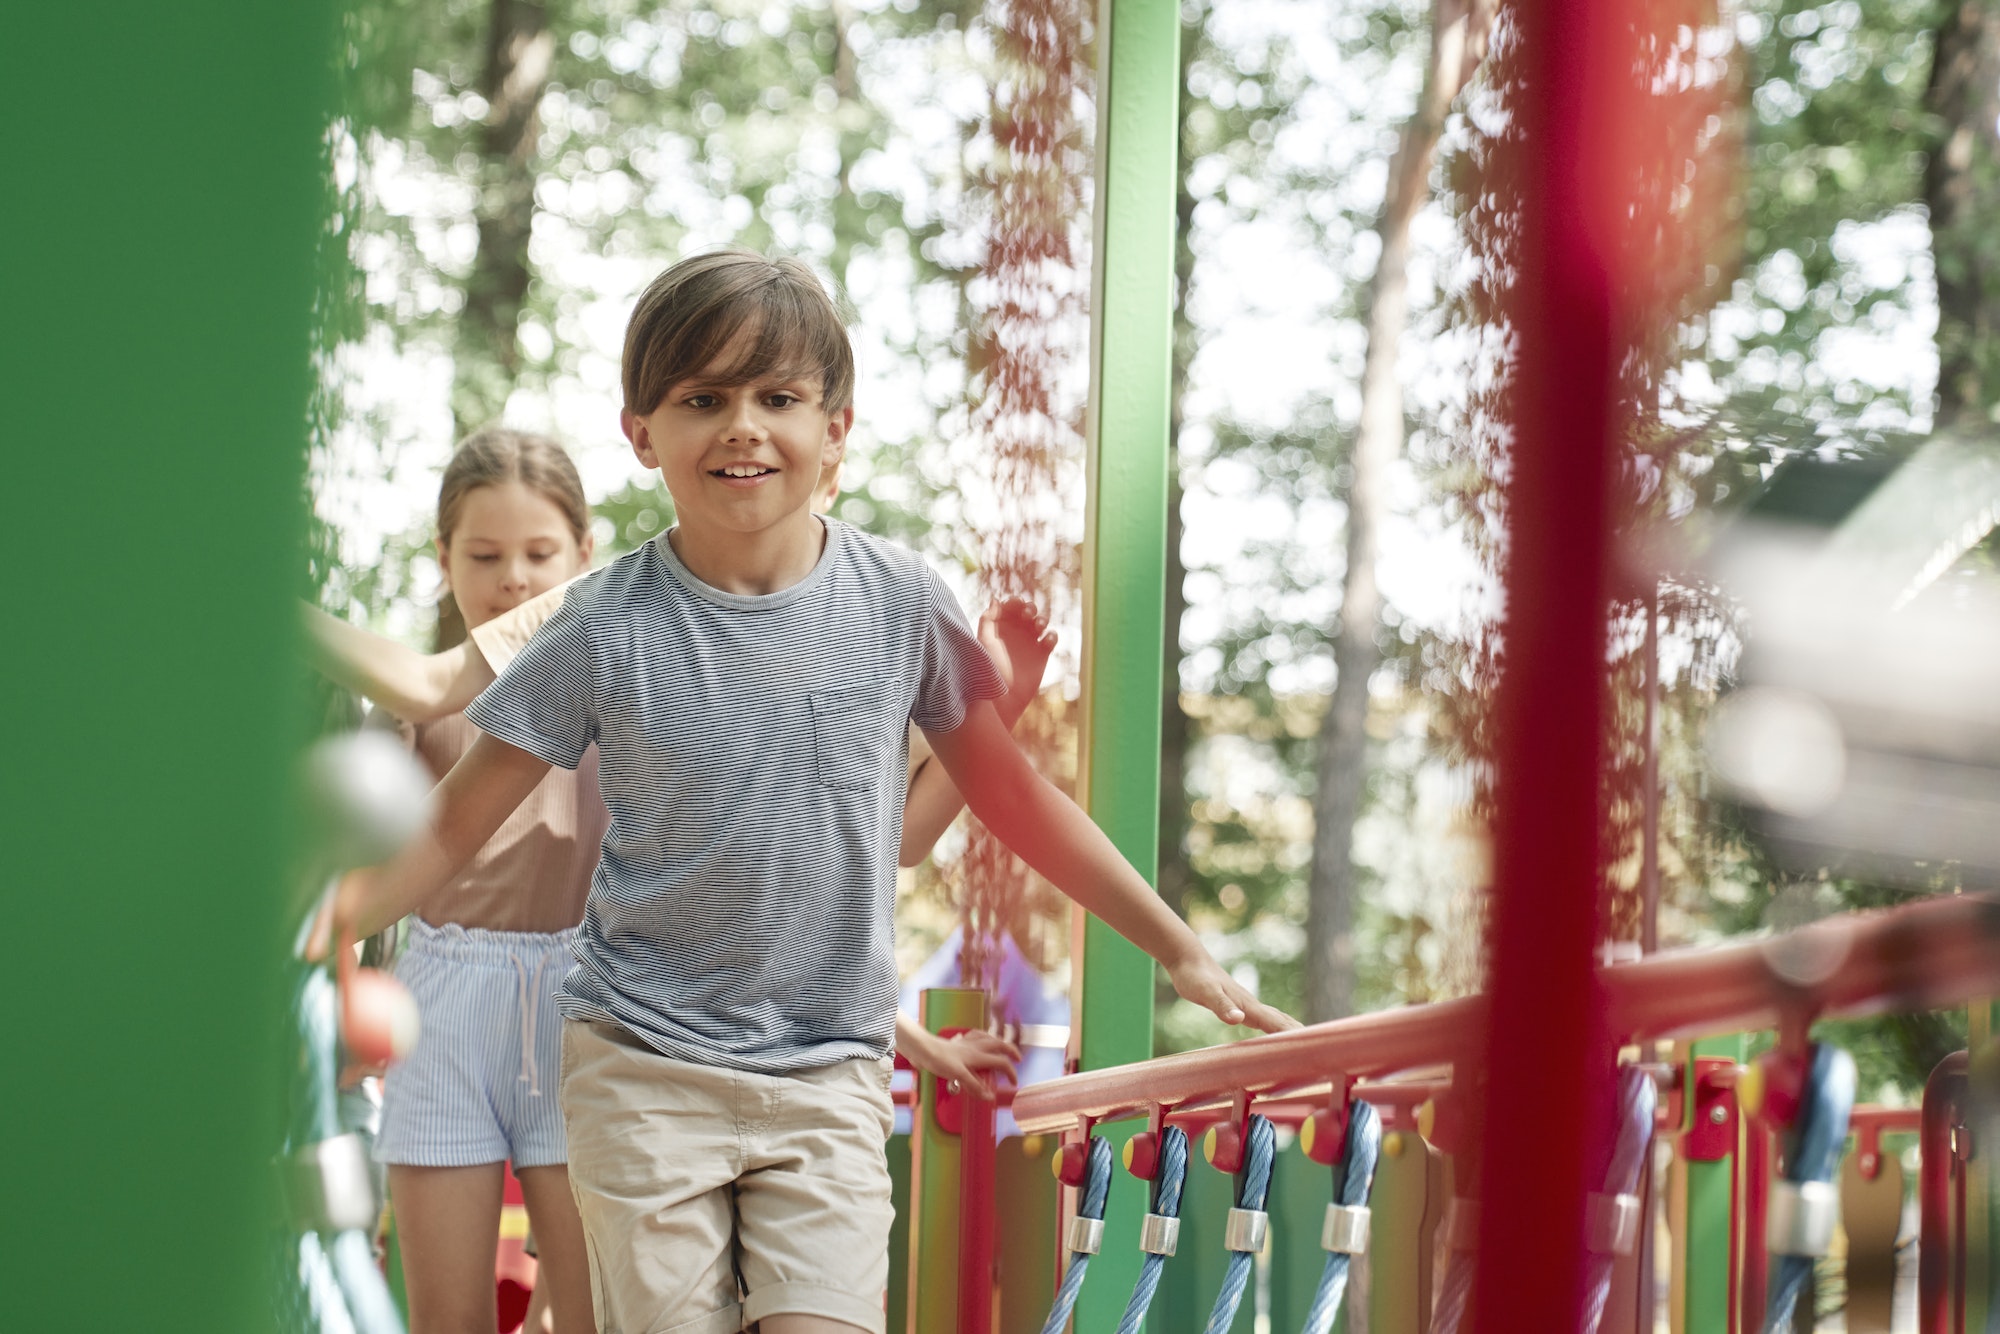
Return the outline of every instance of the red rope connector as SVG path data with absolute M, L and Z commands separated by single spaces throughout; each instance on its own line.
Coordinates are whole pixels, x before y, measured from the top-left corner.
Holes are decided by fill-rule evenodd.
M 1243 1166 L 1250 1098 L 1248 1091 L 1238 1090 L 1233 1094 L 1228 1120 L 1209 1127 L 1204 1137 L 1203 1151 L 1206 1161 L 1217 1170 L 1234 1176 Z
M 1341 1075 L 1333 1080 L 1327 1106 L 1313 1112 L 1300 1127 L 1300 1144 L 1309 1159 L 1318 1164 L 1330 1166 L 1338 1162 L 1344 1152 L 1349 1118 L 1353 1081 Z

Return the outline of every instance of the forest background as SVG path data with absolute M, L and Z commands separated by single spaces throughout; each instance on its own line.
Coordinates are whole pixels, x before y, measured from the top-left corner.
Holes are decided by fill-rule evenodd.
M 1161 891 L 1267 999 L 1314 1019 L 1475 988 L 1484 876 L 1485 707 L 1495 662 L 1493 561 L 1503 456 L 1488 414 L 1506 354 L 1489 321 L 1505 204 L 1482 187 L 1481 163 L 1508 126 L 1495 112 L 1509 35 L 1486 0 L 1184 0 L 1168 624 L 1163 650 Z M 580 460 L 606 557 L 653 537 L 672 517 L 615 434 L 623 317 L 643 282 L 683 252 L 728 243 L 804 254 L 842 287 L 856 313 L 861 416 L 837 514 L 930 553 L 977 602 L 981 545 L 1000 521 L 979 440 L 996 85 L 1012 77 L 1003 6 L 967 0 L 350 0 L 341 16 L 343 114 L 326 136 L 328 230 L 312 457 L 312 587 L 326 609 L 418 644 L 430 636 L 437 573 L 427 554 L 436 476 L 456 437 L 493 419 L 554 432 Z M 1635 364 L 1622 473 L 1627 525 L 1697 552 L 1786 456 L 1897 456 L 1938 430 L 2000 432 L 2000 226 L 2000 105 L 2000 7 L 1987 0 L 1694 1 L 1654 60 L 1659 108 L 1686 126 L 1676 161 L 1641 165 L 1664 190 L 1660 269 L 1684 278 Z M 1657 885 L 1662 944 L 1695 942 L 1908 894 L 1839 875 L 1781 876 L 1706 789 L 1699 737 L 1740 642 L 1736 609 L 1696 578 L 1622 589 L 1615 617 L 1606 896 L 1613 938 L 1636 939 L 1645 886 Z M 1911 1088 L 1963 1030 L 1949 1014 L 1850 1029 L 1871 1085 Z M 1081 532 L 1081 342 L 1074 303 L 1059 306 L 1058 446 L 1068 534 Z M 900 933 L 906 965 L 928 954 L 953 922 L 955 839 L 908 884 Z M 1051 602 L 1068 647 L 1042 709 L 1046 764 L 1066 778 L 1075 695 L 1075 598 L 1054 587 Z M 1163 994 L 1157 1026 L 1162 1051 L 1219 1040 L 1214 1022 Z M 1088 85 L 1076 97 L 1073 160 L 1088 166 Z M 1047 928 L 1027 942 L 1059 975 L 1066 935 Z M 1087 183 L 1072 230 L 1078 268 L 1088 262 Z M 1963 566 L 1991 569 L 1989 540 Z

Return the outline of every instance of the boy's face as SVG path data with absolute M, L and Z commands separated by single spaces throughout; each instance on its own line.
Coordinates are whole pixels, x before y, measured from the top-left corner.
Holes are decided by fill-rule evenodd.
M 822 405 L 822 385 L 817 375 L 730 385 L 707 383 L 700 373 L 673 385 L 651 413 L 623 412 L 622 425 L 640 462 L 659 471 L 684 525 L 749 535 L 766 531 L 811 512 L 824 472 L 838 465 L 852 418 L 852 408 L 830 415 Z M 731 350 L 725 350 L 718 363 L 730 365 Z

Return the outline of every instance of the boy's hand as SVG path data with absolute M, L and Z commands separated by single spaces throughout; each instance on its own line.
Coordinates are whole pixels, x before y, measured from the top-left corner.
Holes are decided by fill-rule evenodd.
M 1017 1045 L 994 1034 L 982 1031 L 968 1031 L 945 1039 L 913 1026 L 900 1035 L 902 1054 L 917 1068 L 969 1091 L 992 1097 L 992 1086 L 981 1072 L 1005 1073 L 1011 1078 L 1022 1056 Z
M 1226 1023 L 1250 1026 L 1269 1034 L 1302 1027 L 1298 1020 L 1256 1000 L 1245 987 L 1224 971 L 1204 949 L 1168 965 L 1169 977 L 1178 995 L 1209 1010 Z
M 1046 667 L 1057 639 L 1044 616 L 1025 600 L 1009 599 L 989 608 L 979 620 L 979 639 L 1007 683 L 1009 692 L 998 705 L 1011 725 L 1040 692 Z

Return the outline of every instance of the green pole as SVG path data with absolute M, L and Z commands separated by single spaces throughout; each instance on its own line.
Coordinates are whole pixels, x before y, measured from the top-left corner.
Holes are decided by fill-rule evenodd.
M 9 1073 L 6 1209 L 0 1209 L 6 1326 L 20 1330 L 262 1331 L 270 1329 L 272 1158 L 280 1128 L 284 1004 L 278 981 L 290 902 L 282 824 L 297 723 L 291 599 L 301 585 L 300 516 L 315 258 L 323 198 L 319 162 L 335 30 L 328 5 L 311 0 L 221 0 L 179 5 L 114 3 L 12 5 L 0 65 L 11 115 L 0 264 L 7 475 L 0 519 L 8 566 L 3 868 L 10 948 L 0 1063 Z
M 1090 425 L 1090 482 L 1085 556 L 1083 733 L 1079 788 L 1086 808 L 1127 859 L 1150 879 L 1155 878 L 1160 734 L 1160 646 L 1163 634 L 1178 79 L 1179 7 L 1164 0 L 1102 0 L 1098 36 L 1098 180 Z M 1099 922 L 1085 920 L 1079 949 L 1081 1069 L 1096 1069 L 1151 1057 L 1153 963 Z M 1115 1326 L 1140 1268 L 1138 1225 L 1147 1203 L 1143 1183 L 1117 1169 L 1107 1210 L 1107 1236 L 1077 1307 L 1076 1328 Z M 1110 1127 L 1115 1149 L 1139 1126 Z
M 1689 1148 L 1696 1117 L 1725 1108 L 1732 1119 L 1737 1118 L 1733 1098 L 1709 1105 L 1705 1113 L 1693 1092 L 1694 1061 L 1700 1058 L 1722 1058 L 1741 1063 L 1748 1051 L 1742 1034 L 1694 1041 L 1688 1055 L 1684 1120 L 1670 1179 L 1668 1205 L 1673 1241 L 1669 1298 L 1672 1334 L 1729 1334 L 1736 1324 L 1731 1277 L 1734 1257 L 1732 1246 L 1740 1124 L 1727 1131 L 1727 1150 L 1720 1156 L 1694 1156 Z
M 920 1078 L 921 1095 L 913 1116 L 911 1136 L 911 1184 L 909 1323 L 910 1334 L 951 1334 L 956 1328 L 958 1293 L 960 1170 L 960 1137 L 939 1127 L 935 1113 L 939 1091 L 937 1077 L 925 1071 Z M 926 989 L 920 997 L 920 1021 L 928 1032 L 986 1027 L 989 999 L 980 988 L 951 987 Z

